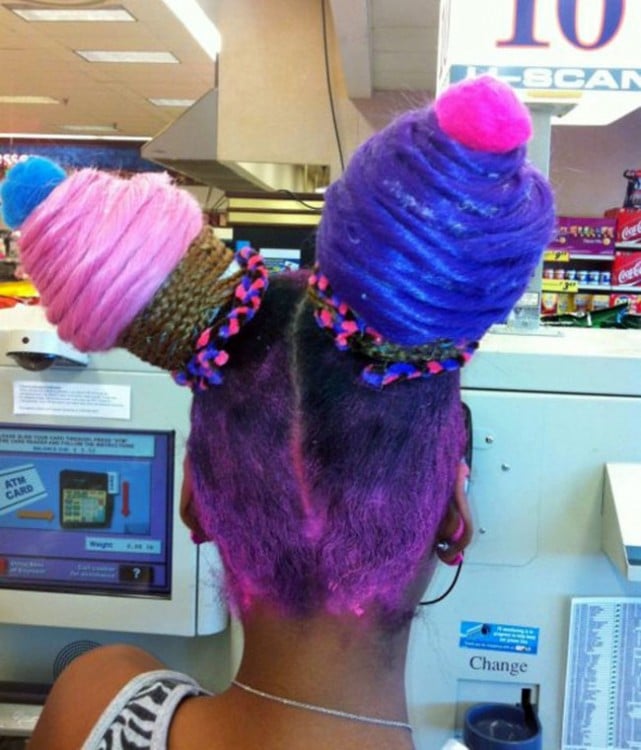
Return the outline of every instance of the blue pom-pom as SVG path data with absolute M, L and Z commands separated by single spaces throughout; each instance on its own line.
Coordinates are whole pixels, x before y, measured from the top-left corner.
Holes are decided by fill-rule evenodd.
M 31 157 L 23 161 L 19 162 L 9 170 L 5 179 L 0 185 L 0 196 L 2 213 L 4 222 L 12 229 L 18 229 L 29 215 L 66 177 L 65 171 L 55 163 L 43 157 Z

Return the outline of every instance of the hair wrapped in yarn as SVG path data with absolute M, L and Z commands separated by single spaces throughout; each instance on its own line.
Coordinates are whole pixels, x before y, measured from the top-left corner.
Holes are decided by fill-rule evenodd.
M 12 167 L 1 187 L 3 214 L 10 224 L 21 229 L 20 248 L 21 263 L 36 285 L 49 320 L 57 326 L 60 336 L 82 351 L 103 351 L 120 344 L 150 363 L 176 372 L 177 382 L 201 388 L 222 382 L 219 369 L 226 362 L 225 341 L 256 313 L 268 281 L 261 259 L 250 247 L 236 255 L 203 226 L 201 209 L 194 197 L 173 185 L 166 174 L 144 173 L 126 179 L 93 169 L 83 169 L 69 175 L 47 159 L 33 157 Z
M 353 156 L 344 174 L 326 191 L 324 212 L 317 236 L 317 260 L 321 272 L 328 277 L 335 294 L 386 341 L 403 346 L 418 346 L 442 340 L 464 345 L 479 340 L 492 323 L 503 322 L 521 296 L 554 230 L 553 196 L 547 181 L 526 159 L 525 144 L 531 133 L 529 115 L 510 87 L 487 75 L 452 86 L 431 106 L 406 113 L 364 143 Z
M 457 371 L 376 392 L 355 383 L 363 359 L 337 350 L 332 340 L 316 327 L 311 303 L 305 299 L 306 274 L 277 276 L 272 280 L 259 315 L 230 344 L 224 386 L 194 394 L 188 450 L 194 482 L 196 516 L 204 538 L 217 541 L 225 567 L 229 600 L 242 614 L 261 601 L 299 618 L 319 611 L 377 616 L 385 627 L 394 630 L 412 617 L 415 604 L 404 597 L 433 547 L 439 523 L 451 498 L 466 438 Z
M 363 613 L 376 609 L 391 626 L 407 620 L 405 593 L 433 547 L 436 531 L 451 495 L 465 440 L 458 371 L 491 323 L 502 321 L 520 297 L 554 229 L 554 205 L 549 183 L 526 160 L 525 144 L 531 134 L 530 116 L 508 87 L 488 76 L 450 88 L 432 107 L 404 115 L 357 150 L 344 175 L 329 188 L 317 237 L 317 271 L 310 276 L 310 293 L 291 323 L 282 321 L 285 339 L 267 346 L 267 332 L 255 327 L 245 333 L 265 355 L 246 370 L 236 353 L 230 360 L 231 408 L 239 418 L 232 423 L 212 401 L 224 398 L 223 393 L 208 392 L 194 402 L 189 450 L 195 465 L 198 516 L 207 537 L 221 540 L 232 600 L 243 610 L 265 599 L 301 616 L 321 605 L 331 612 Z M 413 382 L 375 391 L 359 387 L 359 377 L 378 387 L 402 379 Z M 216 454 L 223 466 L 209 467 L 207 457 Z M 254 397 L 259 391 L 266 394 L 256 412 Z M 323 336 L 319 328 L 332 330 L 335 340 Z
M 338 349 L 344 351 L 349 349 L 366 357 L 370 360 L 360 374 L 360 381 L 367 386 L 379 389 L 396 382 L 434 376 L 446 371 L 457 370 L 469 361 L 479 342 L 470 342 L 456 345 L 452 340 L 439 339 L 420 346 L 404 347 L 386 341 L 380 334 L 369 326 L 343 301 L 334 294 L 327 278 L 317 270 L 309 277 L 308 294 L 316 306 L 315 318 L 319 327 L 333 332 L 335 344 Z
M 317 239 L 319 269 L 308 287 L 308 273 L 277 275 L 269 286 L 254 256 L 236 257 L 201 228 L 198 207 L 165 181 L 143 177 L 125 186 L 90 170 L 59 181 L 43 199 L 27 200 L 21 243 L 25 264 L 53 318 L 76 345 L 91 349 L 119 345 L 171 371 L 194 388 L 188 449 L 195 495 L 192 512 L 204 539 L 215 541 L 222 553 L 230 602 L 243 613 L 262 602 L 299 617 L 316 612 L 371 614 L 392 629 L 407 621 L 415 602 L 414 585 L 432 558 L 437 532 L 452 496 L 465 441 L 459 369 L 489 325 L 504 318 L 523 290 L 553 228 L 553 199 L 547 182 L 526 162 L 525 143 L 531 131 L 528 114 L 505 85 L 483 77 L 447 90 L 431 107 L 403 115 L 357 150 L 344 175 L 329 189 Z M 376 386 L 406 380 L 382 391 L 362 387 L 358 381 L 366 371 Z M 216 368 L 226 361 L 224 382 L 217 388 L 205 387 L 220 380 Z

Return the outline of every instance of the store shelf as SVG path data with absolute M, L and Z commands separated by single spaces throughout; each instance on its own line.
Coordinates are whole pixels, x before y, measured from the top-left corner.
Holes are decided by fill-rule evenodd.
M 615 245 L 615 250 L 636 251 L 641 252 L 641 244 L 637 243 L 616 242 Z
M 641 286 L 639 285 L 636 286 L 632 285 L 626 285 L 624 286 L 614 286 L 609 288 L 612 293 L 630 293 L 637 294 L 641 295 Z
M 611 261 L 615 258 L 614 251 L 600 252 L 596 252 L 592 253 L 583 251 L 575 251 L 569 250 L 563 251 L 549 250 L 544 253 L 543 258 L 544 262 L 564 263 L 576 260 L 599 261 Z
M 579 291 L 579 286 L 577 281 L 562 280 L 544 279 L 542 281 L 542 292 L 565 293 L 575 293 Z
M 591 284 L 583 284 L 579 286 L 579 293 L 598 293 L 605 294 L 614 293 L 617 288 L 613 287 L 609 285 Z
M 548 246 L 543 256 L 542 287 L 541 305 L 543 312 L 550 312 L 556 305 L 560 311 L 577 311 L 573 308 L 589 309 L 594 306 L 598 309 L 625 297 L 630 300 L 630 305 L 636 308 L 641 297 L 641 280 L 636 276 L 638 259 L 641 254 L 641 242 L 616 242 L 616 222 L 612 220 L 578 217 L 559 217 L 559 230 L 557 239 Z M 620 278 L 636 284 L 615 284 Z M 627 274 L 627 266 L 633 266 Z M 638 226 L 641 232 L 641 220 Z
M 635 286 L 631 285 L 621 286 L 602 285 L 592 284 L 580 284 L 575 281 L 543 279 L 542 284 L 542 292 L 572 293 L 591 293 L 612 294 L 629 293 L 641 295 L 641 285 Z
M 602 254 L 576 253 L 570 252 L 570 260 L 577 260 L 600 261 L 612 261 L 615 257 L 614 253 Z

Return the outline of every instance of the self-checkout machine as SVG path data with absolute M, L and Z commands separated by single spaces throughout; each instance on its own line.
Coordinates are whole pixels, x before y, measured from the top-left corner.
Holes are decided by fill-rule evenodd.
M 102 354 L 83 354 L 60 340 L 39 305 L 20 304 L 0 311 L 0 737 L 29 735 L 48 685 L 74 657 L 98 644 L 129 643 L 146 648 L 173 668 L 190 673 L 213 691 L 226 686 L 230 678 L 228 616 L 220 591 L 221 562 L 213 545 L 194 546 L 179 516 L 182 465 L 189 424 L 190 390 L 176 386 L 170 375 L 120 350 Z
M 473 423 L 473 461 L 469 491 L 476 535 L 466 554 L 460 578 L 446 599 L 425 609 L 412 626 L 407 676 L 408 694 L 417 750 L 431 750 L 462 731 L 464 714 L 472 704 L 531 702 L 541 721 L 544 750 L 641 748 L 641 448 L 638 437 L 641 414 L 641 335 L 638 331 L 543 328 L 538 323 L 541 282 L 540 270 L 507 323 L 494 328 L 463 372 L 464 400 L 471 410 Z M 595 105 L 613 119 L 641 106 L 641 79 L 631 67 L 641 15 L 639 4 L 496 0 L 491 7 L 471 0 L 442 2 L 440 62 L 443 84 L 489 71 L 511 83 L 532 110 L 535 131 L 529 156 L 545 174 L 548 170 L 551 123 L 559 114 L 580 123 L 586 106 Z M 441 565 L 426 598 L 438 597 L 450 584 L 455 573 Z

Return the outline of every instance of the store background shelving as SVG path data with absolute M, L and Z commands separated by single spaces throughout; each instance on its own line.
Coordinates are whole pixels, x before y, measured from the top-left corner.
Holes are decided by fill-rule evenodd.
M 641 285 L 614 283 L 614 264 L 618 253 L 637 253 L 641 259 L 641 244 L 617 241 L 616 218 L 558 217 L 558 234 L 544 255 L 543 264 L 542 299 L 542 314 L 551 314 L 562 312 L 580 312 L 611 307 L 625 297 L 636 311 L 641 305 Z

